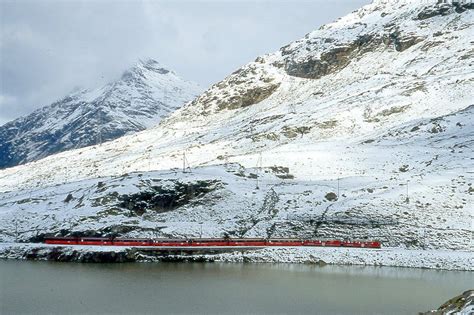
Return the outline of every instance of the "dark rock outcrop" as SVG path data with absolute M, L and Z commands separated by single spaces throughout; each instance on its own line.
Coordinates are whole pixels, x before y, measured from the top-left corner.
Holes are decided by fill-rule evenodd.
M 401 52 L 422 41 L 424 38 L 409 34 L 402 34 L 396 30 L 388 31 L 388 34 L 381 35 L 377 34 L 365 34 L 360 36 L 354 41 L 345 45 L 341 44 L 328 51 L 322 52 L 319 56 L 318 54 L 310 55 L 304 59 L 300 60 L 292 57 L 293 52 L 288 45 L 281 49 L 282 56 L 286 56 L 284 65 L 283 66 L 287 74 L 292 76 L 310 79 L 318 79 L 324 76 L 341 70 L 349 64 L 353 60 L 367 52 L 372 51 L 384 43 L 387 47 L 393 45 L 396 51 Z M 295 48 L 295 52 L 299 49 L 300 48 Z M 278 67 L 283 65 L 275 64 Z M 329 39 L 323 39 L 326 41 Z
M 125 247 L 119 250 L 104 250 L 91 248 L 87 249 L 76 249 L 72 247 L 65 246 L 49 247 L 47 248 L 39 246 L 25 249 L 11 249 L 0 253 L 3 257 L 32 260 L 42 260 L 62 262 L 95 263 L 115 263 L 138 262 L 213 262 L 215 258 L 211 257 L 214 255 L 232 251 L 234 250 L 212 249 L 194 249 L 190 250 L 180 249 L 156 249 L 152 250 L 136 248 L 129 248 Z M 238 252 L 244 252 L 248 249 L 242 249 Z
M 316 79 L 342 69 L 349 64 L 356 55 L 366 52 L 380 44 L 380 40 L 376 35 L 365 34 L 367 35 L 360 36 L 353 42 L 349 44 L 336 47 L 326 52 L 324 52 L 318 57 L 311 57 L 304 60 L 299 60 L 291 58 L 292 52 L 287 46 L 281 49 L 283 56 L 287 55 L 291 57 L 286 59 L 286 62 L 284 66 L 286 73 L 289 75 L 303 78 Z
M 384 36 L 383 41 L 386 45 L 393 45 L 396 51 L 401 52 L 402 52 L 420 42 L 424 40 L 424 38 L 415 35 L 409 34 L 404 34 L 400 33 L 397 29 Z
M 446 15 L 453 11 L 457 13 L 462 13 L 468 10 L 474 9 L 474 2 L 470 1 L 454 0 L 450 3 L 445 3 L 444 1 L 440 1 L 435 5 L 426 7 L 418 13 L 417 18 L 419 20 L 423 20 L 431 18 L 440 15 Z
M 472 310 L 474 310 L 474 290 L 468 290 L 460 295 L 453 298 L 441 305 L 438 309 L 420 313 L 420 315 L 437 314 L 441 315 L 444 314 L 471 314 Z
M 126 249 L 123 251 L 85 251 L 75 250 L 65 247 L 55 247 L 50 249 L 39 248 L 35 248 L 28 250 L 23 254 L 23 258 L 29 260 L 43 260 L 63 262 L 72 262 L 95 263 L 106 263 L 129 262 L 137 261 L 137 252 L 131 249 Z
M 262 87 L 252 88 L 244 90 L 240 95 L 234 96 L 230 98 L 226 101 L 218 103 L 218 109 L 220 110 L 227 109 L 232 110 L 249 106 L 260 102 L 264 100 L 270 96 L 279 86 L 279 84 L 273 84 Z
M 445 3 L 441 5 L 432 6 L 424 8 L 421 12 L 418 13 L 417 18 L 417 19 L 422 20 L 430 18 L 439 15 L 444 15 L 448 14 L 452 7 L 450 4 Z
M 120 204 L 119 202 L 118 207 L 125 208 L 131 211 L 137 215 L 141 215 L 149 210 L 161 213 L 171 211 L 179 207 L 187 204 L 194 199 L 200 198 L 209 193 L 221 187 L 222 183 L 217 180 L 212 180 L 210 181 L 199 181 L 192 183 L 186 183 L 176 182 L 173 187 L 163 186 L 154 186 L 149 190 L 133 194 L 119 196 Z
M 206 115 L 210 113 L 209 108 L 214 105 L 218 111 L 227 110 L 234 110 L 247 107 L 258 103 L 264 100 L 273 94 L 279 87 L 281 83 L 272 83 L 273 79 L 263 74 L 257 79 L 259 82 L 258 86 L 252 86 L 247 80 L 255 80 L 255 68 L 251 66 L 246 69 L 240 69 L 235 72 L 225 80 L 215 85 L 209 90 L 191 102 L 190 106 L 195 106 L 199 105 L 203 107 L 201 114 Z M 221 94 L 218 96 L 215 94 Z

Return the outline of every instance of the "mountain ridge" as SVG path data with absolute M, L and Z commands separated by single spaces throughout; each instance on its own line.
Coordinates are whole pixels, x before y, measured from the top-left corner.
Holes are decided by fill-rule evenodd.
M 46 156 L 66 150 L 88 146 L 115 139 L 121 136 L 148 128 L 156 124 L 165 117 L 198 94 L 200 88 L 194 83 L 182 80 L 172 71 L 165 68 L 153 59 L 145 59 L 138 62 L 123 73 L 120 79 L 95 89 L 81 89 L 73 92 L 48 106 L 43 107 L 26 116 L 14 120 L 0 127 L 0 168 L 9 167 L 43 158 Z
M 472 250 L 472 182 L 474 127 L 472 106 L 474 18 L 472 9 L 458 10 L 456 4 L 428 4 L 422 1 L 377 1 L 284 47 L 279 51 L 258 57 L 206 91 L 153 128 L 105 144 L 59 154 L 31 164 L 0 171 L 0 189 L 5 195 L 2 202 L 12 208 L 0 214 L 5 218 L 13 218 L 25 205 L 38 201 L 32 217 L 46 217 L 40 226 L 41 233 L 57 233 L 64 222 L 73 222 L 72 227 L 62 235 L 77 233 L 114 234 L 141 237 L 198 237 L 201 228 L 205 237 L 306 237 L 364 239 L 379 239 L 387 246 L 422 249 Z M 159 207 L 164 192 L 185 203 L 170 207 Z M 124 205 L 123 200 L 139 200 L 139 209 Z M 56 189 L 51 206 L 40 202 Z M 70 193 L 74 202 L 64 203 Z M 31 225 L 30 219 L 25 219 L 24 226 Z

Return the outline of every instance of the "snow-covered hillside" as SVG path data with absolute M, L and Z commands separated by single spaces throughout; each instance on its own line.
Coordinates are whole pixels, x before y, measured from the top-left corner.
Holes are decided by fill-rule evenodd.
M 198 95 L 201 90 L 195 83 L 182 80 L 174 72 L 167 69 L 154 60 L 140 61 L 125 72 L 120 79 L 95 90 L 83 90 L 75 92 L 56 102 L 51 105 L 39 109 L 27 116 L 19 118 L 0 127 L 0 168 L 9 167 L 40 159 L 52 154 L 76 148 L 80 148 L 115 139 L 126 134 L 130 134 L 153 126 L 178 108 Z
M 470 4 L 433 4 L 437 1 L 379 0 L 270 54 L 262 56 L 238 70 L 160 123 L 157 127 L 104 144 L 61 153 L 29 164 L 0 171 L 0 236 L 5 241 L 13 241 L 17 229 L 20 240 L 36 240 L 46 233 L 147 236 L 275 236 L 380 239 L 387 245 L 423 249 L 473 249 L 474 115 L 474 6 Z M 183 164 L 190 172 L 182 173 Z

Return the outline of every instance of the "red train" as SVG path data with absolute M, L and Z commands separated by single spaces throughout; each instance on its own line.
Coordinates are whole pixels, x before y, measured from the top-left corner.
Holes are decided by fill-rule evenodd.
M 225 239 L 211 238 L 183 239 L 142 239 L 136 238 L 132 239 L 126 238 L 83 237 L 51 237 L 45 239 L 45 244 L 74 245 L 125 246 L 144 246 L 167 247 L 226 247 L 237 247 L 241 246 L 248 247 L 295 246 L 330 247 L 344 247 L 367 248 L 381 248 L 381 243 L 378 241 L 352 241 L 330 240 L 311 240 L 276 238 L 269 239 L 249 238 L 236 239 L 230 238 Z

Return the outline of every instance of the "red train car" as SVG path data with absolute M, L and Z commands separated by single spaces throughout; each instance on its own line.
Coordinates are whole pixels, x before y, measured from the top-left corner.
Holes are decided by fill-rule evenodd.
M 189 246 L 189 240 L 183 239 L 156 239 L 152 241 L 152 246 L 173 246 L 178 247 Z
M 269 247 L 288 246 L 288 247 L 297 246 L 337 247 L 368 248 L 381 248 L 381 243 L 377 241 L 356 241 L 324 240 L 311 240 L 276 238 L 269 239 L 257 238 L 241 238 L 239 239 L 225 238 L 220 239 L 216 238 L 180 239 L 146 239 L 93 237 L 51 237 L 45 239 L 45 244 L 68 245 L 84 245 L 107 246 L 143 246 L 166 247 L 217 247 L 221 246 L 236 247 Z
M 298 239 L 285 239 L 282 238 L 278 239 L 268 239 L 266 243 L 267 246 L 304 246 L 305 241 Z
M 228 245 L 225 246 L 244 246 L 261 247 L 266 246 L 266 241 L 265 239 L 255 238 L 242 238 L 240 239 L 228 239 L 227 242 Z
M 78 238 L 72 237 L 55 237 L 53 238 L 46 238 L 45 241 L 46 244 L 63 244 L 61 245 L 67 244 L 74 245 L 78 245 Z

